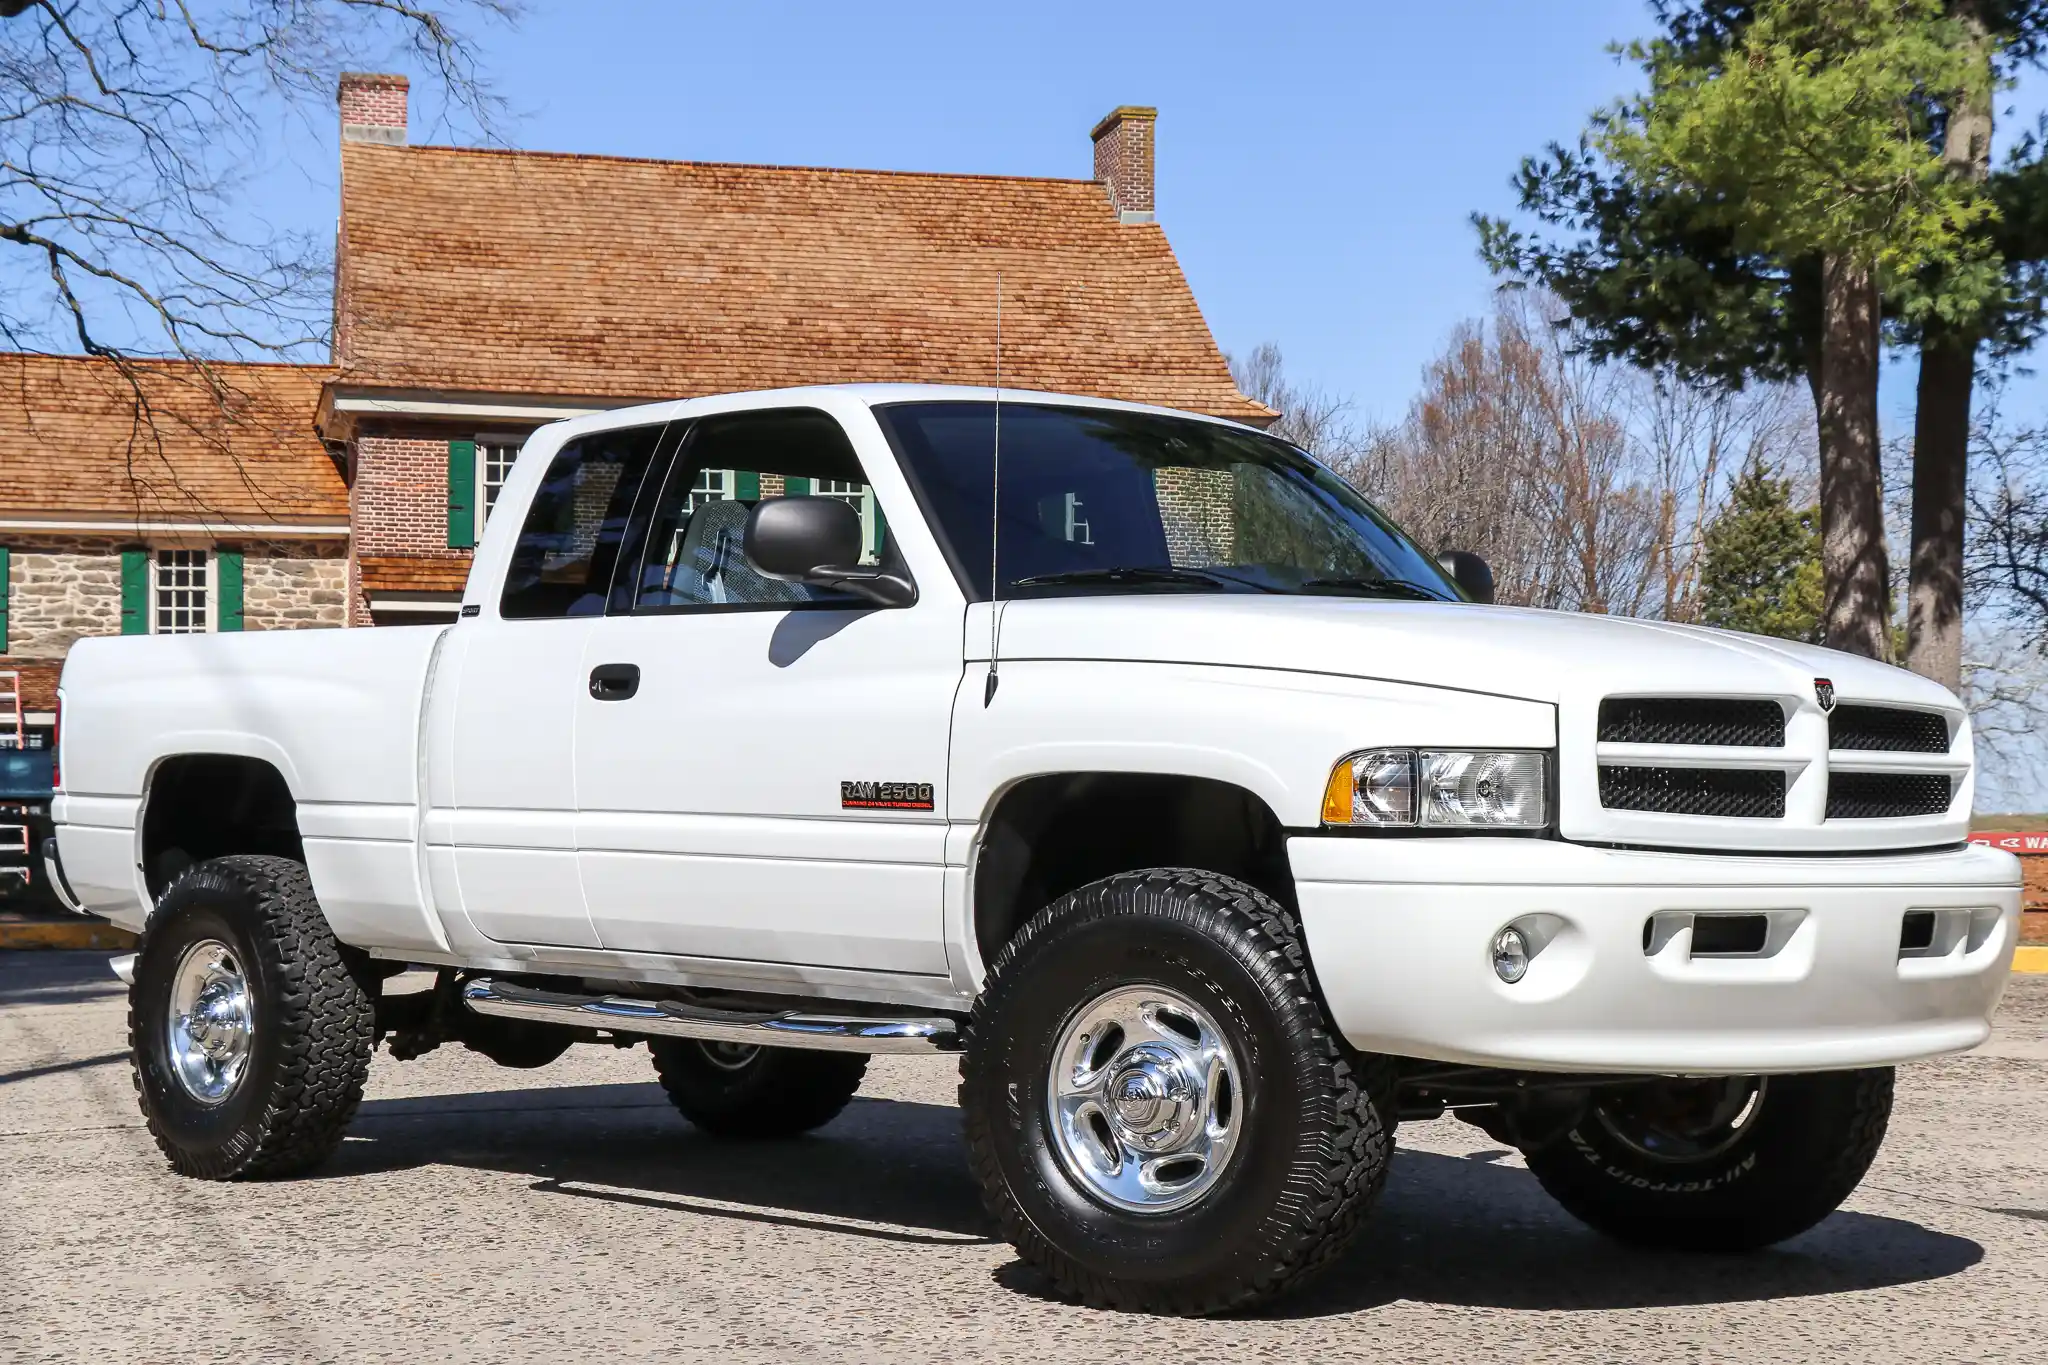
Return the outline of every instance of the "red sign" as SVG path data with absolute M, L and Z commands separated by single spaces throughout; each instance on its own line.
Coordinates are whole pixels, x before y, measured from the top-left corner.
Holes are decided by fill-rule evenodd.
M 2035 854 L 2048 855 L 2048 831 L 2010 832 L 2006 831 L 1977 832 L 1968 836 L 1970 842 L 2001 849 L 2017 854 Z

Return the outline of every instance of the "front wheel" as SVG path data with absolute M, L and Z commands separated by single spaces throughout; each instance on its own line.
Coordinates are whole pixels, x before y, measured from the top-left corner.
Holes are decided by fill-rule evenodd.
M 1809 1230 L 1837 1208 L 1862 1180 L 1883 1141 L 1892 1104 L 1894 1074 L 1887 1068 L 1864 1071 L 1657 1081 L 1596 1097 L 1573 1129 L 1525 1154 L 1530 1171 L 1565 1209 L 1590 1226 L 1623 1242 L 1663 1249 L 1734 1252 L 1759 1249 Z
M 1386 1063 L 1352 1056 L 1333 1033 L 1316 998 L 1297 924 L 1283 906 L 1246 884 L 1199 870 L 1163 869 L 1116 876 L 1076 890 L 1037 914 L 996 956 L 970 1023 L 960 1093 L 971 1166 L 1008 1241 L 1065 1296 L 1099 1306 L 1184 1315 L 1246 1309 L 1277 1297 L 1332 1261 L 1347 1244 L 1383 1183 L 1392 1147 Z

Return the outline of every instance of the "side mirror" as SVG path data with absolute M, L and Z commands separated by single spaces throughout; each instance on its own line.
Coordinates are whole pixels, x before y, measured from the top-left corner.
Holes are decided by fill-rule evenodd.
M 1495 599 L 1495 583 L 1493 573 L 1484 559 L 1476 553 L 1460 550 L 1447 550 L 1438 554 L 1437 563 L 1452 579 L 1472 602 L 1491 605 Z
M 840 589 L 885 607 L 908 606 L 916 601 L 916 586 L 902 576 L 860 565 L 862 530 L 859 514 L 846 502 L 832 497 L 764 498 L 749 515 L 741 547 L 750 566 L 764 577 Z

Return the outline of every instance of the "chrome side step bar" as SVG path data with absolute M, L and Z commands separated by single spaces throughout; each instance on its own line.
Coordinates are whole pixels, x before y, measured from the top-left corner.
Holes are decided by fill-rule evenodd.
M 791 1012 L 760 1014 L 713 1010 L 674 1001 L 552 992 L 483 977 L 467 980 L 461 989 L 464 1006 L 479 1014 L 622 1033 L 872 1054 L 929 1054 L 961 1051 L 957 1021 L 941 1016 L 890 1019 Z

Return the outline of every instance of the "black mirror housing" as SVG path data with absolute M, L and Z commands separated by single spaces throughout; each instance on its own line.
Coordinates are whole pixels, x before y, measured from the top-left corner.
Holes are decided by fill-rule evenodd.
M 1472 603 L 1491 604 L 1495 599 L 1495 581 L 1490 567 L 1482 557 L 1473 552 L 1461 550 L 1446 550 L 1437 555 L 1437 563 L 1453 580 Z
M 859 564 L 863 540 L 860 516 L 847 502 L 831 497 L 763 498 L 748 516 L 741 549 L 750 566 L 764 577 L 838 589 L 885 607 L 909 606 L 916 601 L 916 586 L 903 576 Z
M 847 503 L 837 498 L 806 497 L 798 498 L 770 498 L 760 501 L 749 515 L 743 535 L 743 554 L 755 571 L 770 579 L 803 582 L 820 567 L 851 568 L 859 563 L 862 536 L 859 514 Z

